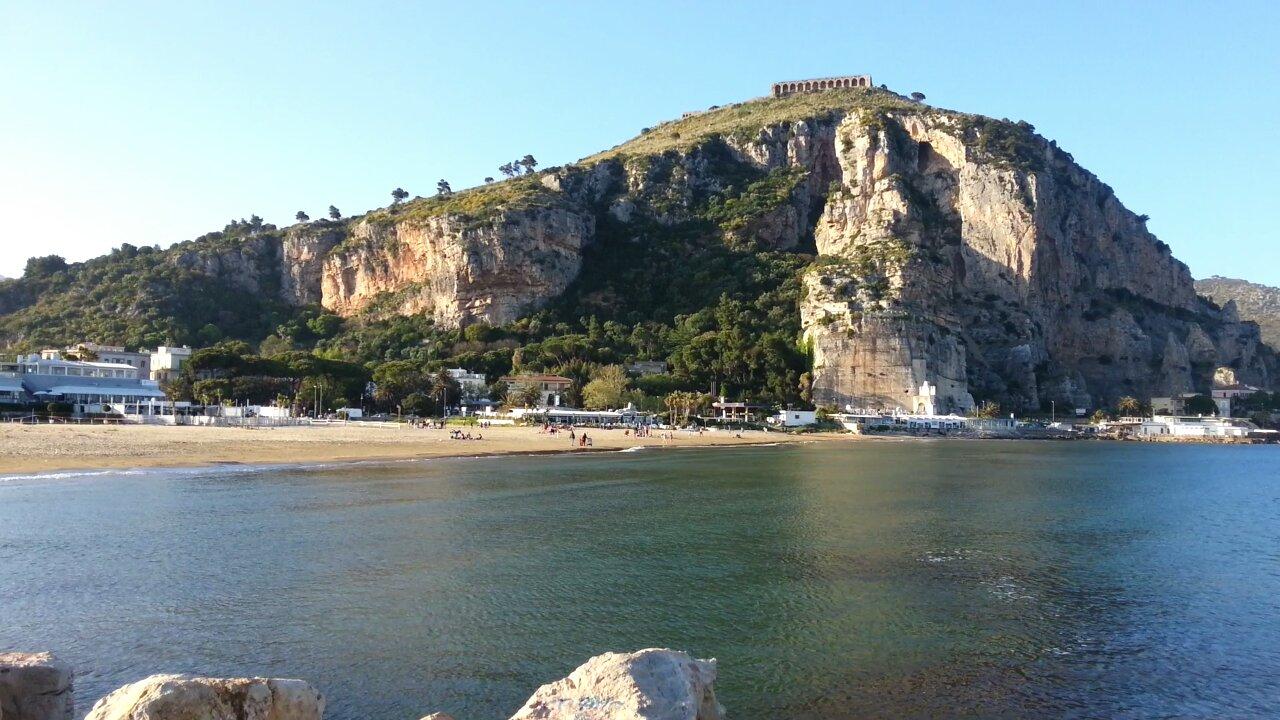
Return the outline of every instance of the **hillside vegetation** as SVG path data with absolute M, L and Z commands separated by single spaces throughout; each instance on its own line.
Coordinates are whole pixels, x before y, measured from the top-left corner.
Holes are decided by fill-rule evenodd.
M 825 117 L 833 113 L 854 110 L 879 113 L 893 110 L 913 112 L 919 111 L 921 106 L 894 93 L 875 88 L 845 88 L 813 93 L 797 94 L 780 98 L 770 97 L 724 106 L 718 106 L 646 129 L 638 137 L 616 147 L 584 159 L 581 164 L 588 165 L 615 157 L 656 155 L 675 150 L 688 150 L 718 135 L 748 139 L 767 127 L 809 119 Z

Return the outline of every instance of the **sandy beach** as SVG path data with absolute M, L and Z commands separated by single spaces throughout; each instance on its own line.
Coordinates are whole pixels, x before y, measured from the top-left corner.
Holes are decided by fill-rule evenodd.
M 468 433 L 484 435 L 480 440 L 452 440 L 448 430 L 422 429 L 384 424 L 353 423 L 344 425 L 257 428 L 173 427 L 130 425 L 0 425 L 0 474 L 103 469 L 194 466 L 235 463 L 244 464 L 297 463 L 580 451 L 564 433 L 546 434 L 533 427 L 467 428 Z M 618 450 L 633 447 L 686 447 L 808 441 L 852 436 L 826 435 L 795 435 L 779 432 L 747 431 L 739 438 L 727 431 L 709 432 L 702 435 L 677 431 L 669 441 L 657 436 L 637 439 L 618 430 L 586 429 L 593 442 L 591 451 Z

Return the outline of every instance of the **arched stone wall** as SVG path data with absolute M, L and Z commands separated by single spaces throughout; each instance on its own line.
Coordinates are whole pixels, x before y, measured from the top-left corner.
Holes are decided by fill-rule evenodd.
M 808 80 L 779 82 L 772 85 L 772 93 L 774 97 L 782 97 L 796 93 L 825 91 L 830 89 L 853 88 L 859 87 L 864 88 L 873 87 L 870 75 L 861 75 L 859 76 L 846 76 L 830 78 L 820 78 Z

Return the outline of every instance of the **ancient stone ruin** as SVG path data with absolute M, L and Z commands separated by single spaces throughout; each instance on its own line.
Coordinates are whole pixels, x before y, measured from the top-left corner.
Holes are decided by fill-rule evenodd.
M 856 75 L 852 76 L 845 76 L 773 83 L 771 94 L 775 97 L 783 97 L 797 93 L 814 92 L 832 89 L 861 87 L 866 88 L 873 87 L 871 75 Z

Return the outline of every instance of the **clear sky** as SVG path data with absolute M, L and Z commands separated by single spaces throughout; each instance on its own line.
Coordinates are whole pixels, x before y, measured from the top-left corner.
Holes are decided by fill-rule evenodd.
M 1280 3 L 1091 2 L 955 2 L 527 2 L 372 3 L 270 2 L 0 2 L 0 275 L 16 276 L 30 255 L 56 253 L 80 261 L 123 243 L 169 245 L 254 213 L 285 226 L 299 208 L 319 217 L 332 202 L 348 215 L 386 204 L 395 186 L 427 196 L 442 177 L 458 188 L 476 183 L 504 162 L 531 152 L 546 166 L 570 162 L 633 136 L 642 128 L 686 111 L 765 94 L 772 80 L 866 72 L 898 92 L 924 91 L 930 104 L 1031 122 L 1111 186 L 1199 277 L 1222 273 L 1280 286 L 1280 224 L 1276 217 L 1280 160 Z

